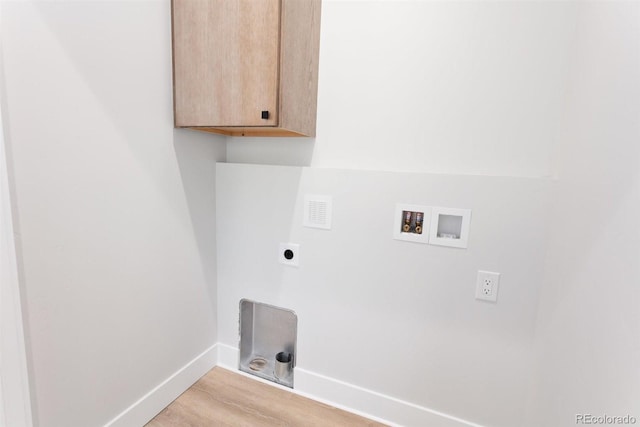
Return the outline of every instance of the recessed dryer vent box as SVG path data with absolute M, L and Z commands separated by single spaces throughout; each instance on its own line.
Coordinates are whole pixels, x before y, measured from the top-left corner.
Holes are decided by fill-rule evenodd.
M 397 204 L 396 208 L 393 235 L 394 239 L 427 244 L 429 241 L 429 228 L 431 221 L 431 207 L 407 204 Z
M 288 387 L 293 388 L 294 380 L 294 369 L 296 362 L 297 322 L 297 315 L 291 310 L 249 300 L 243 298 L 240 302 L 240 347 L 239 370 Z
M 429 243 L 433 245 L 447 246 L 461 248 L 467 248 L 471 214 L 471 210 L 439 207 L 434 207 L 432 210 L 432 215 L 429 239 Z

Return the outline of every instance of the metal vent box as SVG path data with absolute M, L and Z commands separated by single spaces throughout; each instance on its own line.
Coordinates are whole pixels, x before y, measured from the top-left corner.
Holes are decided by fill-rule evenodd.
M 294 370 L 296 363 L 297 315 L 291 310 L 249 300 L 243 298 L 240 302 L 240 347 L 239 370 L 277 383 L 288 387 L 293 388 Z M 283 376 L 281 367 L 277 370 L 281 374 L 276 376 L 276 356 L 280 353 L 290 354 L 290 366 L 287 374 Z

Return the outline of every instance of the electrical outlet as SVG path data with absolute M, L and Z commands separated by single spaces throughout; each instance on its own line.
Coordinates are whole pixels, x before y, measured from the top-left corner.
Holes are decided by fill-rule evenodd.
M 300 251 L 300 245 L 292 243 L 280 243 L 278 255 L 278 259 L 280 263 L 286 265 L 295 267 L 299 267 Z
M 477 275 L 476 286 L 475 298 L 477 299 L 489 301 L 493 302 L 497 302 L 497 296 L 500 277 L 500 273 L 491 272 L 485 271 L 478 271 Z

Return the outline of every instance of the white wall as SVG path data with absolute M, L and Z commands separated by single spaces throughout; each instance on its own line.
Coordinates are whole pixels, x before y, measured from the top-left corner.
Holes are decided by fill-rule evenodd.
M 4 138 L 3 118 L 0 113 L 0 427 L 32 427 L 32 415 L 24 334 L 22 310 L 14 234 Z M 3 70 L 0 57 L 0 77 Z M 0 102 L 2 98 L 2 88 L 0 86 Z M 0 111 L 5 108 L 0 104 Z
M 514 336 L 532 346 L 531 384 L 525 417 L 522 385 L 499 378 L 482 389 L 512 388 L 517 396 L 497 397 L 511 412 L 502 414 L 482 399 L 463 405 L 475 390 L 455 382 L 428 382 L 438 391 L 431 394 L 406 379 L 429 375 L 430 365 L 417 375 L 398 375 L 385 384 L 384 373 L 371 373 L 372 364 L 358 365 L 359 371 L 339 371 L 335 360 L 304 362 L 318 371 L 433 408 L 490 425 L 574 426 L 576 413 L 634 415 L 640 420 L 640 319 L 638 314 L 640 271 L 639 195 L 640 137 L 640 60 L 638 3 L 634 2 L 425 2 L 325 1 L 323 5 L 317 139 L 229 139 L 227 146 L 229 162 L 454 174 L 558 178 L 549 211 L 528 219 L 527 227 L 548 231 L 541 248 L 513 246 L 506 257 L 487 252 L 488 261 L 514 267 L 509 257 L 519 251 L 533 258 L 533 270 L 545 269 L 545 279 L 520 282 L 519 292 L 535 294 L 543 287 L 537 315 L 525 310 L 527 321 L 538 322 L 535 338 L 527 331 Z M 341 330 L 352 309 L 354 321 L 370 322 L 377 327 L 388 315 L 408 317 L 396 325 L 406 335 L 413 321 L 422 326 L 425 314 L 394 304 L 394 311 L 378 307 L 374 316 L 375 296 L 388 288 L 388 259 L 405 266 L 391 250 L 393 243 L 363 244 L 350 252 L 347 245 L 360 238 L 352 229 L 323 235 L 311 262 L 334 272 L 333 276 L 320 270 L 278 273 L 269 259 L 234 275 L 248 280 L 231 295 L 240 298 L 240 290 L 265 299 L 300 306 L 327 322 L 323 338 L 351 344 Z M 267 225 L 279 224 L 276 231 L 255 230 L 266 253 L 277 238 L 300 238 L 309 248 L 311 236 L 298 229 L 298 217 L 289 217 L 302 189 L 292 184 L 271 203 L 282 210 L 280 219 L 269 213 Z M 391 203 L 390 178 L 372 180 L 366 175 L 350 175 L 357 185 L 343 179 L 346 194 L 358 190 Z M 357 197 L 349 208 L 361 213 L 361 228 L 378 230 L 383 220 L 363 208 L 370 202 Z M 415 305 L 428 287 L 421 288 L 418 267 L 410 268 L 412 276 L 400 285 L 417 289 Z M 317 300 L 339 316 L 336 320 L 306 306 Z M 431 325 L 441 335 L 453 329 L 445 315 Z M 453 305 L 461 291 L 448 289 L 439 295 Z M 221 340 L 231 342 L 228 320 L 221 319 Z M 317 184 L 344 178 L 343 172 L 328 172 Z M 221 244 L 240 250 L 240 243 L 220 236 Z M 440 279 L 467 283 L 456 271 Z M 319 356 L 327 356 L 317 343 L 307 343 Z M 450 365 L 440 371 L 445 378 L 459 368 Z M 229 318 L 237 303 L 219 309 Z M 221 303 L 229 277 L 221 276 Z M 455 346 L 441 351 L 455 361 Z M 536 299 L 523 299 L 531 310 L 536 310 Z M 468 382 L 483 381 L 477 373 L 469 373 Z M 340 300 L 352 290 L 350 307 Z M 444 178 L 457 192 L 456 178 Z M 360 288 L 365 280 L 380 287 Z M 387 337 L 399 346 L 408 340 Z M 355 266 L 339 258 L 351 255 Z M 231 261 L 225 249 L 220 262 Z M 297 288 L 315 283 L 317 290 Z M 242 191 L 255 196 L 244 182 Z M 363 252 L 370 263 L 360 265 Z M 415 182 L 424 182 L 422 175 L 414 175 Z M 496 197 L 497 204 L 507 203 L 504 197 Z M 385 342 L 372 335 L 369 342 Z M 445 302 L 451 313 L 461 314 Z M 516 225 L 505 221 L 505 230 Z M 338 183 L 329 188 L 340 192 Z M 472 271 L 472 262 L 462 267 Z
M 170 9 L 168 1 L 136 2 L 61 2 L 3 2 L 3 32 L 9 159 L 15 206 L 18 250 L 37 426 L 49 427 L 102 426 L 217 341 L 216 329 L 214 164 L 225 155 L 224 138 L 173 129 L 171 94 Z
M 574 425 L 575 412 L 640 413 L 638 282 L 639 152 L 638 145 L 638 5 L 630 2 L 519 2 L 325 1 L 323 6 L 317 139 L 232 139 L 171 129 L 169 1 L 141 2 L 2 2 L 9 155 L 30 366 L 38 426 L 68 427 L 104 424 L 216 341 L 237 345 L 237 299 L 247 297 L 297 309 L 300 319 L 300 368 L 485 425 Z M 398 201 L 473 208 L 470 249 L 464 251 L 391 241 L 389 206 Z M 300 195 L 307 191 L 332 193 L 336 198 L 336 218 L 332 232 L 305 229 L 300 226 Z M 503 282 L 497 306 L 476 302 L 472 297 L 475 269 L 502 271 Z M 276 264 L 275 245 L 290 239 L 303 244 L 303 266 L 297 271 Z M 225 158 L 225 141 L 229 161 L 309 166 L 313 169 L 221 165 L 218 172 L 219 209 L 216 215 L 214 162 Z M 369 169 L 416 173 L 336 171 L 330 168 Z M 496 175 L 502 178 L 424 174 Z M 219 302 L 216 298 L 216 275 L 220 277 Z M 540 177 L 559 176 L 556 185 Z M 219 268 L 216 272 L 216 217 Z
M 274 166 L 219 164 L 217 170 L 219 339 L 223 344 L 238 347 L 238 300 L 247 298 L 295 310 L 299 316 L 297 368 L 483 425 L 516 426 L 523 420 L 533 365 L 533 341 L 539 282 L 542 278 L 546 231 L 545 216 L 552 184 L 550 180 L 374 172 Z M 457 249 L 392 240 L 395 204 L 399 202 L 450 207 L 469 208 L 473 211 L 468 249 Z M 334 195 L 333 228 L 327 231 L 302 227 L 302 199 L 306 193 Z M 498 305 L 474 300 L 477 270 L 501 271 L 502 277 Z M 370 405 L 358 409 L 406 426 L 444 425 L 444 418 L 429 424 L 432 415 L 425 411 L 422 418 L 407 425 L 403 411 L 391 414 Z M 279 242 L 292 242 L 301 244 L 300 269 L 284 266 L 276 262 Z M 319 390 L 296 386 L 302 391 L 317 394 Z M 323 396 L 340 403 L 334 396 Z
M 576 37 L 578 43 L 571 59 L 572 80 L 567 87 L 566 113 L 557 150 L 558 184 L 550 220 L 549 251 L 546 266 L 546 278 L 538 317 L 539 329 L 537 382 L 528 421 L 531 426 L 574 425 L 577 414 L 621 416 L 632 415 L 640 422 L 640 229 L 638 222 L 640 215 L 640 5 L 636 2 L 590 2 L 580 8 Z
M 444 2 L 415 1 L 323 1 L 319 80 L 317 139 L 249 138 L 232 138 L 228 144 L 228 161 L 355 169 L 537 177 L 552 175 L 551 156 L 561 116 L 575 5 L 569 2 Z

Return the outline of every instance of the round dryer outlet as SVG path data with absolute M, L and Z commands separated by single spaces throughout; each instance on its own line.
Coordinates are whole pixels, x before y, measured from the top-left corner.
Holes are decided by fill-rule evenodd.
M 297 267 L 299 266 L 300 254 L 300 245 L 292 243 L 280 243 L 279 251 L 278 255 L 279 261 L 282 264 Z

